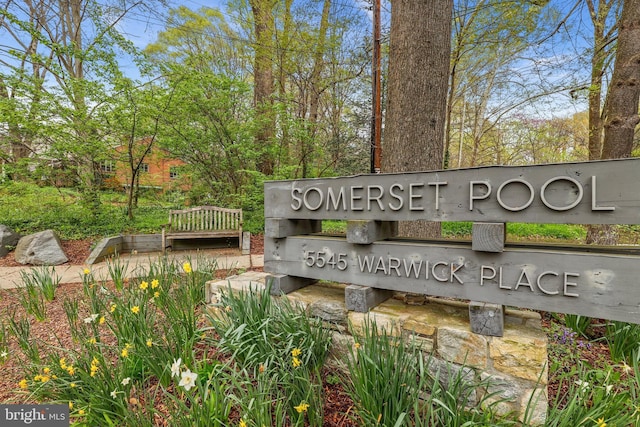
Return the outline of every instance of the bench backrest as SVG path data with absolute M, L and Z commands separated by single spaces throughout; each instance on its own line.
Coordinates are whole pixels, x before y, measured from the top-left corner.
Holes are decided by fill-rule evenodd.
M 200 206 L 178 210 L 170 210 L 169 215 L 169 231 L 185 231 L 183 232 L 196 231 L 242 230 L 242 209 L 230 209 L 211 206 Z

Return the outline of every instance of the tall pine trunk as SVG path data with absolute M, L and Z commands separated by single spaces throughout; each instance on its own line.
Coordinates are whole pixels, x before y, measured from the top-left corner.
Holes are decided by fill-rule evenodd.
M 443 155 L 450 56 L 451 25 L 453 0 L 399 0 L 392 3 L 390 47 L 388 82 L 388 100 L 384 139 L 382 145 L 382 172 L 404 172 L 442 169 L 443 165 Z M 439 237 L 441 224 L 426 221 L 401 222 L 399 229 L 400 235 L 420 238 Z

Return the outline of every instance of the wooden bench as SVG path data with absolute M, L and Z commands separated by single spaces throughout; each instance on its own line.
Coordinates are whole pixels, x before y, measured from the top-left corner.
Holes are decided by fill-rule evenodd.
M 162 247 L 164 252 L 167 246 L 167 241 L 172 241 L 178 239 L 194 239 L 205 238 L 238 237 L 239 241 L 239 247 L 242 248 L 242 224 L 243 222 L 241 209 L 230 209 L 211 206 L 201 206 L 178 210 L 170 210 L 168 224 L 164 225 L 162 229 Z

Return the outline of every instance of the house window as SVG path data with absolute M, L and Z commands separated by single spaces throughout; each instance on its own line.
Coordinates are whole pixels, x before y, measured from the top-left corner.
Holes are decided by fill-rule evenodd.
M 140 168 L 140 172 L 148 173 L 149 171 L 149 164 L 147 163 L 141 163 Z
M 107 173 L 111 173 L 115 172 L 116 168 L 115 162 L 112 160 L 105 160 L 100 162 L 100 168 L 101 172 Z
M 176 179 L 179 175 L 178 168 L 176 167 L 170 167 L 169 174 L 170 179 Z

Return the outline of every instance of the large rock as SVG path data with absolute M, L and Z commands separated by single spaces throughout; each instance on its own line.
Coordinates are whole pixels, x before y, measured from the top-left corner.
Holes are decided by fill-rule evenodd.
M 10 227 L 0 224 L 0 258 L 5 256 L 15 247 L 19 240 L 21 236 L 10 228 Z
M 22 264 L 43 265 L 57 265 L 65 263 L 68 259 L 64 253 L 59 239 L 53 230 L 46 230 L 41 232 L 25 236 L 20 239 L 15 250 L 15 257 L 16 261 Z

